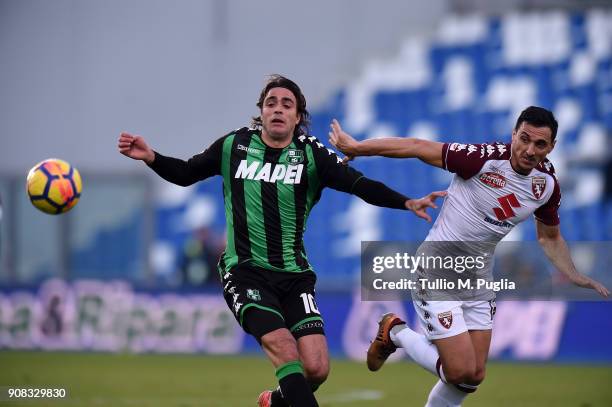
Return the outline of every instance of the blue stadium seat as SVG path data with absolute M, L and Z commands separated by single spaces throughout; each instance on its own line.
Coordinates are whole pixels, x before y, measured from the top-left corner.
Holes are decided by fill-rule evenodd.
M 142 253 L 144 249 L 143 240 L 140 236 L 145 216 L 137 212 L 129 217 L 130 221 L 117 228 L 101 229 L 88 246 L 75 250 L 70 256 L 72 274 L 70 278 L 74 279 L 81 278 L 92 278 L 125 279 L 140 283 L 144 280 L 144 265 L 139 263 L 139 259 L 143 258 Z
M 559 214 L 561 222 L 560 226 L 562 234 L 566 240 L 571 241 L 577 241 L 581 239 L 581 234 L 579 228 L 581 223 L 578 221 L 576 211 L 567 210 L 561 209 Z
M 594 241 L 598 241 L 605 240 L 606 233 L 602 225 L 605 218 L 605 209 L 603 203 L 597 202 L 593 204 L 580 209 L 580 212 L 582 216 L 583 228 L 583 239 L 587 241 L 591 240 Z
M 604 236 L 604 240 L 612 240 L 612 200 L 610 200 L 606 202 L 605 201 L 603 210 L 604 214 L 603 217 L 604 221 L 602 222 L 603 226 Z
M 397 129 L 400 135 L 405 133 L 409 126 L 409 117 L 410 113 L 414 107 L 410 106 L 409 101 L 410 97 L 406 92 L 384 91 L 383 92 L 379 92 L 375 95 L 375 99 L 376 120 L 382 123 L 392 123 Z
M 572 46 L 574 50 L 582 50 L 586 49 L 588 45 L 588 41 L 585 30 L 585 19 L 583 14 L 573 13 L 570 17 L 570 24 L 571 38 Z

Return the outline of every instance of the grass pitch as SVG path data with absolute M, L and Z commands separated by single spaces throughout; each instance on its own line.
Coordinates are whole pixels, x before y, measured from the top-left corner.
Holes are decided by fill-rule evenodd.
M 14 386 L 29 387 L 62 387 L 67 389 L 69 398 L 57 401 L 43 400 L 11 402 L 0 400 L 0 407 L 17 406 L 88 406 L 191 407 L 202 406 L 211 407 L 256 406 L 256 396 L 264 389 L 275 386 L 274 371 L 268 361 L 259 357 L 216 357 L 196 355 L 149 355 L 23 352 L 1 351 L 0 356 L 0 387 Z M 468 397 L 464 406 L 547 406 L 612 407 L 612 366 L 558 365 L 489 363 L 487 378 L 477 393 Z M 333 360 L 330 377 L 316 394 L 321 407 L 402 406 L 423 406 L 430 388 L 437 381 L 429 373 L 409 362 L 388 364 L 378 373 L 368 372 L 364 364 L 342 360 Z

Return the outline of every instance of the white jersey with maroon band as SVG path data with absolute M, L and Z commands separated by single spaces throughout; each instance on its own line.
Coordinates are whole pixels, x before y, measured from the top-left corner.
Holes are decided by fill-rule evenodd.
M 560 202 L 560 189 L 551 163 L 546 159 L 525 176 L 514 171 L 510 163 L 511 152 L 510 144 L 471 144 L 445 143 L 442 154 L 444 168 L 455 174 L 438 218 L 427 236 L 426 241 L 499 242 L 513 227 L 533 214 L 541 222 L 547 225 L 559 225 L 558 209 Z

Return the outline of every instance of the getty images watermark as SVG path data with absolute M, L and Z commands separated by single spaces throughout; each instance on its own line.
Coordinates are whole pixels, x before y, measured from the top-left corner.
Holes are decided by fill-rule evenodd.
M 372 260 L 372 272 L 379 275 L 387 270 L 403 270 L 419 278 L 404 278 L 388 281 L 381 277 L 374 279 L 372 283 L 375 290 L 460 290 L 487 289 L 497 292 L 503 289 L 513 290 L 517 287 L 514 282 L 504 278 L 499 281 L 489 281 L 486 277 L 487 255 L 471 256 L 443 256 L 437 255 L 429 256 L 422 253 L 415 255 L 405 253 L 396 253 L 392 256 L 375 256 Z M 446 270 L 452 278 L 455 274 L 466 277 L 453 279 L 439 276 L 427 278 L 426 270 Z M 481 278 L 474 278 L 474 274 L 482 274 Z
M 597 300 L 590 290 L 580 289 L 571 285 L 556 272 L 536 242 L 503 242 L 498 244 L 486 242 L 363 242 L 361 256 L 361 288 L 363 300 L 394 300 L 401 299 L 426 300 L 451 300 L 472 301 L 487 300 L 497 297 L 503 299 L 556 299 Z M 610 246 L 586 243 L 586 247 L 591 259 L 609 255 L 612 250 Z

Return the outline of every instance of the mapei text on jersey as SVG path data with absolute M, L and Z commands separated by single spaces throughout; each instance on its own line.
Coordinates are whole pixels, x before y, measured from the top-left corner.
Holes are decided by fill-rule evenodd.
M 265 163 L 260 169 L 261 162 L 255 161 L 249 164 L 247 160 L 241 160 L 234 176 L 234 178 L 239 179 L 239 178 L 274 183 L 281 181 L 285 184 L 299 184 L 300 182 L 303 170 L 303 164 L 291 165 Z

